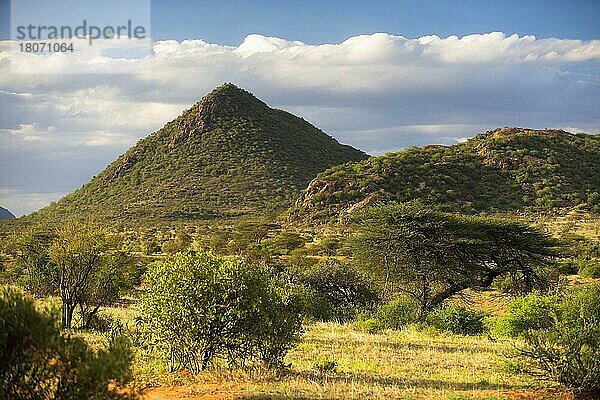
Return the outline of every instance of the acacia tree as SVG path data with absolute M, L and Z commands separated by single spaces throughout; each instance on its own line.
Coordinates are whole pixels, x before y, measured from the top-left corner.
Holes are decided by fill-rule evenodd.
M 49 234 L 32 231 L 19 239 L 18 258 L 26 273 L 26 286 L 38 295 L 55 294 L 60 295 L 62 302 L 62 323 L 64 328 L 71 328 L 74 312 L 79 306 L 81 328 L 88 327 L 90 320 L 102 307 L 110 304 L 117 300 L 124 289 L 131 286 L 131 273 L 132 260 L 129 256 L 114 251 L 115 245 L 105 231 L 88 223 L 69 223 Z
M 496 277 L 507 276 L 520 283 L 523 292 L 546 284 L 545 270 L 553 258 L 558 255 L 556 241 L 533 228 L 518 222 L 494 218 L 462 216 L 438 212 L 424 207 L 419 203 L 399 204 L 394 203 L 364 209 L 352 217 L 357 224 L 358 232 L 351 240 L 355 258 L 363 264 L 382 284 L 385 294 L 401 292 L 415 298 L 419 305 L 418 318 L 422 316 L 449 297 L 467 288 L 482 288 L 490 286 Z

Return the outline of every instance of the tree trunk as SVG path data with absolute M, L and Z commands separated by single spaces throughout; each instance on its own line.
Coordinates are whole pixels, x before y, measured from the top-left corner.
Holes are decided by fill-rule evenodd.
M 73 314 L 75 306 L 74 306 L 69 303 L 63 301 L 62 312 L 62 320 L 63 328 L 68 329 L 72 328 L 71 327 Z
M 422 320 L 426 314 L 429 310 L 430 306 L 429 295 L 430 290 L 428 281 L 426 277 L 422 277 L 422 290 L 419 302 L 417 313 L 417 320 Z
M 209 348 L 204 351 L 201 369 L 204 370 L 209 366 L 212 356 L 212 349 Z

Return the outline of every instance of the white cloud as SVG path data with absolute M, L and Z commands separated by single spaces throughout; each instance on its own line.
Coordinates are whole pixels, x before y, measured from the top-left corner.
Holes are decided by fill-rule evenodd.
M 253 92 L 272 106 L 283 108 L 302 116 L 342 141 L 359 147 L 373 154 L 428 143 L 452 143 L 476 132 L 501 126 L 556 127 L 576 126 L 578 130 L 598 132 L 600 128 L 600 113 L 597 100 L 600 96 L 600 40 L 588 41 L 538 38 L 493 32 L 459 37 L 426 36 L 414 39 L 380 33 L 352 37 L 341 43 L 316 45 L 253 34 L 237 47 L 208 43 L 202 40 L 162 41 L 152 44 L 152 55 L 118 59 L 110 49 L 123 44 L 100 40 L 71 54 L 41 56 L 11 51 L 11 42 L 0 41 L 0 181 L 5 189 L 34 193 L 45 175 L 54 174 L 44 191 L 62 193 L 78 186 L 142 137 L 159 128 L 216 86 L 224 82 L 232 82 Z M 78 174 L 70 173 L 66 168 L 84 171 Z
M 13 190 L 0 189 L 0 205 L 13 213 L 17 218 L 45 206 L 54 201 L 56 201 L 68 193 L 62 192 L 39 193 L 33 192 L 21 192 Z

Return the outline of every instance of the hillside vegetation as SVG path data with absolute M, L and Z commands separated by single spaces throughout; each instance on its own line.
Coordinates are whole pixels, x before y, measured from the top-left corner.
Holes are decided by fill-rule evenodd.
M 89 217 L 109 221 L 117 219 L 121 222 L 145 220 L 193 220 L 254 214 L 271 210 L 282 210 L 290 206 L 311 179 L 330 166 L 365 159 L 367 155 L 349 146 L 342 145 L 306 121 L 284 111 L 270 108 L 251 94 L 231 84 L 226 84 L 217 88 L 160 130 L 143 139 L 85 185 L 56 203 L 34 214 L 32 219 L 43 220 L 66 217 Z
M 555 212 L 579 207 L 594 213 L 600 213 L 600 135 L 574 134 L 559 130 L 534 130 L 518 128 L 502 128 L 480 134 L 464 143 L 451 146 L 435 146 L 413 147 L 401 152 L 391 153 L 350 164 L 335 166 L 321 173 L 309 185 L 304 195 L 291 212 L 293 217 L 324 221 L 331 221 L 371 204 L 390 200 L 402 202 L 418 199 L 444 211 L 467 213 L 494 212 L 526 213 Z

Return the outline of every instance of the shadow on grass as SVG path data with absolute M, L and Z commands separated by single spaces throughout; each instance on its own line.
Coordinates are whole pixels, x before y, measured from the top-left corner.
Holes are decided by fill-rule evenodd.
M 522 386 L 516 385 L 492 383 L 487 381 L 471 382 L 460 382 L 422 378 L 415 378 L 383 377 L 372 374 L 348 372 L 341 372 L 337 374 L 322 374 L 318 372 L 306 371 L 302 371 L 294 375 L 306 380 L 323 384 L 349 383 L 349 384 L 358 382 L 370 385 L 389 386 L 412 388 L 440 389 L 461 391 L 474 389 L 481 390 L 499 390 L 521 388 Z
M 523 387 L 518 385 L 502 384 L 496 384 L 485 381 L 473 382 L 461 382 L 430 379 L 399 378 L 393 377 L 383 377 L 371 374 L 364 374 L 349 372 L 345 372 L 324 374 L 319 372 L 306 371 L 287 374 L 288 377 L 295 377 L 310 383 L 326 386 L 334 386 L 340 384 L 347 384 L 351 385 L 362 384 L 370 386 L 384 386 L 411 389 L 418 388 L 457 391 L 486 390 L 501 390 L 522 389 Z M 248 394 L 236 398 L 246 400 L 265 400 L 269 399 L 280 400 L 307 400 L 315 397 L 311 397 L 277 394 Z M 328 400 L 328 397 L 319 397 L 319 399 Z
M 496 353 L 495 350 L 483 344 L 468 344 L 438 343 L 418 344 L 407 342 L 392 342 L 380 341 L 382 342 L 367 343 L 371 346 L 377 346 L 383 348 L 387 348 L 391 350 L 400 351 L 407 350 L 411 351 L 428 350 L 433 350 L 449 354 L 460 352 L 465 352 L 481 354 L 482 353 Z M 306 341 L 308 343 L 313 343 L 318 346 L 331 346 L 333 341 L 312 338 Z M 344 344 L 341 342 L 340 347 Z

